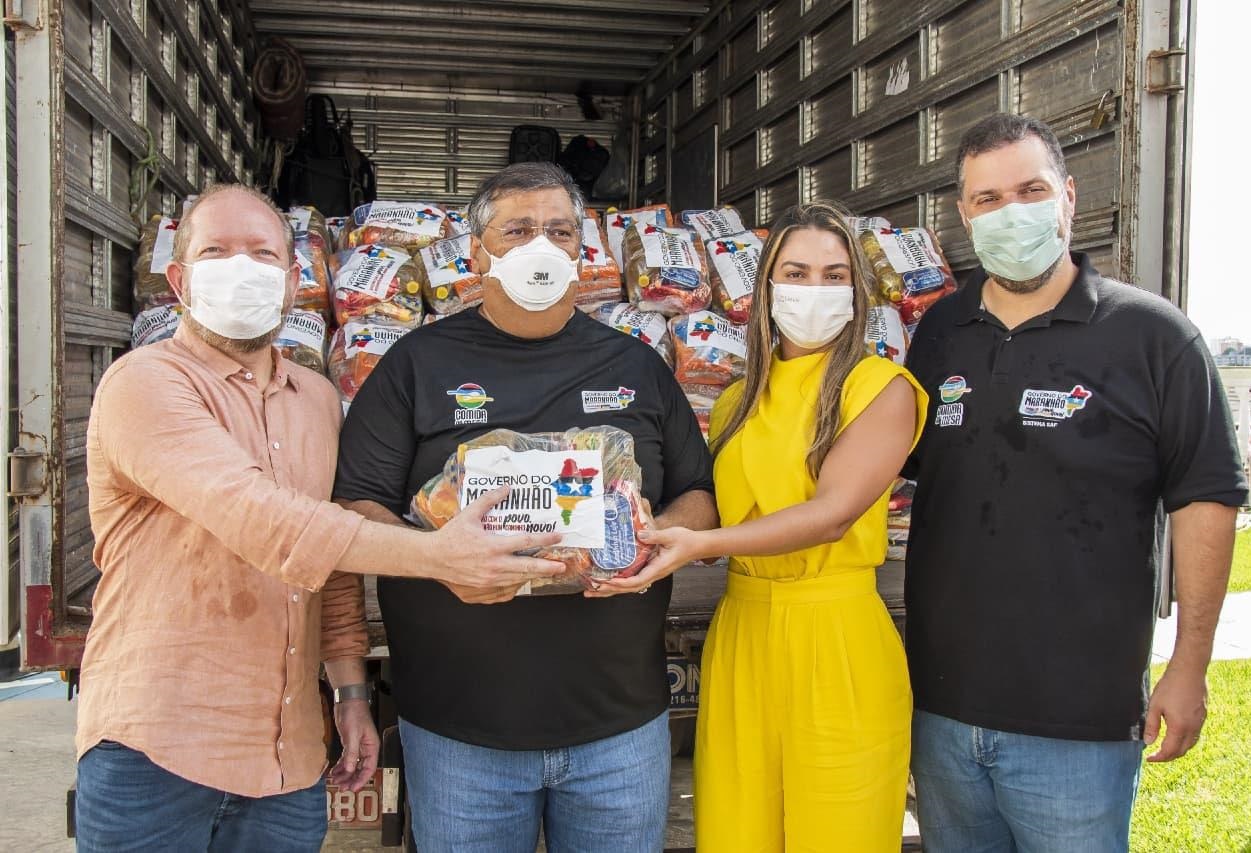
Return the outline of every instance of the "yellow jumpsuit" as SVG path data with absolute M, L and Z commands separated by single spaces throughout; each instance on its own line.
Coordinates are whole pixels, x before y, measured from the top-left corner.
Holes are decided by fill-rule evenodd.
M 779 556 L 732 558 L 726 595 L 719 604 L 704 649 L 695 759 L 695 821 L 697 849 L 703 853 L 774 851 L 898 851 L 906 797 L 912 700 L 902 643 L 875 588 L 875 568 L 885 560 L 887 492 L 837 542 Z M 800 503 L 814 496 L 816 484 L 804 462 L 814 434 L 818 388 L 829 355 L 820 353 L 786 361 L 774 357 L 767 389 L 756 412 L 718 455 L 713 472 L 722 525 L 730 526 Z M 927 410 L 927 395 L 906 370 L 885 359 L 870 356 L 854 368 L 845 382 L 840 407 L 840 429 L 850 424 L 897 375 L 915 387 L 918 413 L 913 442 L 919 438 Z M 712 435 L 724 428 L 742 391 L 741 383 L 726 391 L 712 414 Z

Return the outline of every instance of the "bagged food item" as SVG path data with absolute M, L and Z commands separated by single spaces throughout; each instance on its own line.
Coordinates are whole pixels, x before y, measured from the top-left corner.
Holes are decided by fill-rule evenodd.
M 690 210 L 682 212 L 681 221 L 684 226 L 692 229 L 706 242 L 712 239 L 738 234 L 747 230 L 738 211 L 730 205 L 719 209 L 701 210 Z
M 675 351 L 675 375 L 685 390 L 693 386 L 710 386 L 722 389 L 744 375 L 747 355 L 746 328 L 731 323 L 724 318 L 705 310 L 694 314 L 675 317 L 669 323 Z
M 345 248 L 346 236 L 350 229 L 351 217 L 330 217 L 325 220 L 328 233 L 331 241 L 327 247 L 328 252 L 333 256 Z
M 183 310 L 182 304 L 174 303 L 166 305 L 158 305 L 141 312 L 135 318 L 132 327 L 131 345 L 134 349 L 173 337 L 181 321 Z
M 478 304 L 482 301 L 483 291 L 481 276 L 475 272 L 470 246 L 471 238 L 467 234 L 440 241 L 420 250 L 421 265 L 419 271 L 422 277 L 421 286 L 426 302 L 433 311 L 440 314 L 452 314 Z
M 867 231 L 872 231 L 889 230 L 891 227 L 889 221 L 882 217 L 866 217 L 852 216 L 847 218 L 847 224 L 854 235 L 858 237 Z
M 134 268 L 133 294 L 136 310 L 141 311 L 157 305 L 176 303 L 177 299 L 169 285 L 165 275 L 165 270 L 173 259 L 174 241 L 179 221 L 168 217 L 153 216 L 141 231 Z
M 620 301 L 622 291 L 621 272 L 616 262 L 606 248 L 606 240 L 598 218 L 593 212 L 589 212 L 583 223 L 582 236 L 582 255 L 576 302 L 580 306 L 594 305 Z
M 630 301 L 642 309 L 673 316 L 707 309 L 711 301 L 711 287 L 708 281 L 705 253 L 692 232 L 678 228 L 664 228 L 637 221 L 626 233 L 623 245 L 626 260 L 624 268 L 626 290 Z
M 637 338 L 657 351 L 672 369 L 674 362 L 673 344 L 666 318 L 659 313 L 643 311 L 627 303 L 601 305 L 591 315 L 594 319 L 619 331 Z
M 329 260 L 332 256 L 320 237 L 313 232 L 302 231 L 296 233 L 294 240 L 295 259 L 300 269 L 300 278 L 294 300 L 294 307 L 302 310 L 319 312 L 325 317 L 330 317 L 332 283 L 333 279 Z
M 904 299 L 955 285 L 954 276 L 945 258 L 937 247 L 937 242 L 926 228 L 879 228 L 874 230 L 864 230 L 859 235 L 859 240 L 874 271 L 880 292 L 893 303 Z
M 284 357 L 313 371 L 324 374 L 326 370 L 326 320 L 322 314 L 312 311 L 296 309 L 287 315 L 275 343 Z
M 608 242 L 608 248 L 619 269 L 624 270 L 623 250 L 622 246 L 626 232 L 638 221 L 661 227 L 669 227 L 673 225 L 668 205 L 660 204 L 621 212 L 615 208 L 609 208 L 605 214 L 605 232 Z
M 367 243 L 339 255 L 340 269 L 334 280 L 334 304 L 337 321 L 342 326 L 349 318 L 383 316 L 414 329 L 421 324 L 423 312 L 419 262 L 401 249 Z
M 429 530 L 441 528 L 474 499 L 502 485 L 511 484 L 510 496 L 483 517 L 483 528 L 499 533 L 562 532 L 561 544 L 531 552 L 536 556 L 565 563 L 565 574 L 530 582 L 519 594 L 579 593 L 604 579 L 631 577 L 646 564 L 651 549 L 636 537 L 652 521 L 640 494 L 642 479 L 631 434 L 614 427 L 593 427 L 557 433 L 525 434 L 503 429 L 494 430 L 461 444 L 439 473 L 425 484 L 412 499 L 410 519 Z
M 326 219 L 314 206 L 303 205 L 290 208 L 285 215 L 293 230 L 297 236 L 303 232 L 313 235 L 319 242 L 324 251 L 331 253 L 333 243 Z
M 899 302 L 900 315 L 910 340 L 913 336 L 922 317 L 927 310 L 940 299 L 956 291 L 954 283 L 935 290 L 931 290 L 916 296 L 907 296 Z
M 690 390 L 684 388 L 684 392 L 698 423 L 701 432 L 706 442 L 709 436 L 711 412 L 721 389 L 715 389 L 710 386 L 690 386 Z
M 714 306 L 734 323 L 743 324 L 748 322 L 760 258 L 768 231 L 756 231 L 709 239 L 705 244 Z
M 884 302 L 870 305 L 868 311 L 865 338 L 867 353 L 889 359 L 900 365 L 904 365 L 909 341 L 898 307 L 893 304 Z
M 375 201 L 357 207 L 353 213 L 354 229 L 348 234 L 348 247 L 353 248 L 369 244 L 378 244 L 394 247 L 401 247 L 412 254 L 444 237 L 445 212 L 436 205 L 419 202 Z
M 453 210 L 445 210 L 446 217 L 444 225 L 444 235 L 448 238 L 471 234 L 471 229 L 466 215 L 463 211 Z
M 351 402 L 365 381 L 390 347 L 412 329 L 385 318 L 350 319 L 335 333 L 331 343 L 328 368 L 329 377 L 337 387 L 345 405 Z

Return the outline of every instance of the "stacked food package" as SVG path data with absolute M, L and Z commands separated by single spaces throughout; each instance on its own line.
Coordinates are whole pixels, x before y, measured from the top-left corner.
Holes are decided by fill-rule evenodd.
M 479 304 L 482 299 L 482 277 L 476 272 L 471 250 L 471 237 L 466 233 L 438 241 L 420 250 L 420 262 L 418 272 L 421 276 L 421 290 L 430 309 L 440 315 L 450 315 Z
M 718 397 L 729 385 L 743 377 L 746 368 L 747 348 L 746 327 L 732 322 L 708 310 L 686 315 L 680 315 L 670 320 L 670 329 L 675 352 L 675 374 L 695 413 L 705 436 L 707 438 L 711 410 Z
M 319 373 L 325 373 L 326 365 L 327 325 L 325 317 L 319 312 L 297 309 L 292 310 L 285 318 L 275 343 L 285 358 Z
M 916 482 L 898 477 L 893 485 L 888 505 L 887 533 L 888 537 L 887 559 L 901 561 L 905 559 L 910 528 L 911 508 Z
M 327 368 L 329 377 L 339 392 L 345 412 L 365 381 L 376 367 L 384 355 L 399 339 L 412 330 L 410 327 L 385 317 L 348 319 L 335 333 L 331 342 Z
M 602 305 L 620 302 L 622 294 L 621 272 L 616 260 L 608 250 L 607 238 L 599 217 L 594 211 L 588 211 L 582 226 L 582 254 L 579 280 L 576 286 L 578 291 L 576 301 L 577 306 L 590 313 Z
M 662 358 L 671 369 L 674 364 L 674 347 L 667 320 L 662 314 L 644 311 L 628 303 L 610 303 L 599 306 L 591 313 L 594 318 L 604 324 L 638 339 L 652 347 Z
M 141 311 L 160 305 L 168 305 L 178 301 L 168 283 L 165 273 L 174 256 L 174 242 L 179 220 L 168 217 L 154 216 L 141 229 L 134 269 L 133 293 L 135 309 Z

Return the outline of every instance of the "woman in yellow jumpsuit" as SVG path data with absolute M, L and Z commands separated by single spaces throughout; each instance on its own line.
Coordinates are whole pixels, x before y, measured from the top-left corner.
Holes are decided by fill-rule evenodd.
M 695 559 L 732 554 L 726 595 L 719 604 L 705 645 L 695 759 L 696 844 L 699 851 L 898 851 L 908 777 L 911 695 L 902 643 L 875 588 L 875 569 L 885 560 L 887 503 L 891 484 L 921 432 L 928 399 L 908 372 L 887 359 L 865 355 L 863 342 L 872 281 L 862 253 L 837 208 L 815 203 L 790 210 L 777 222 L 763 251 L 750 322 L 747 378 L 726 391 L 711 415 L 715 482 L 722 529 L 698 532 L 675 528 L 649 534 L 662 552 L 637 579 L 611 582 L 618 592 L 643 587 Z

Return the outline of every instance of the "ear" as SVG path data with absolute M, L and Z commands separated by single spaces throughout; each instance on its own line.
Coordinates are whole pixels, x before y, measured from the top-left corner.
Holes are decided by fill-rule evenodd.
M 470 235 L 470 255 L 474 265 L 474 271 L 483 276 L 487 275 L 490 271 L 491 267 L 491 262 L 485 247 L 480 238 L 476 235 Z
M 186 271 L 183 265 L 177 261 L 171 261 L 167 266 L 165 270 L 165 276 L 174 294 L 180 301 L 185 303 L 187 301 L 185 295 Z
M 288 312 L 290 307 L 294 302 L 294 297 L 299 285 L 300 279 L 300 267 L 298 261 L 293 261 L 290 267 L 287 271 L 286 282 L 284 305 L 288 306 Z

